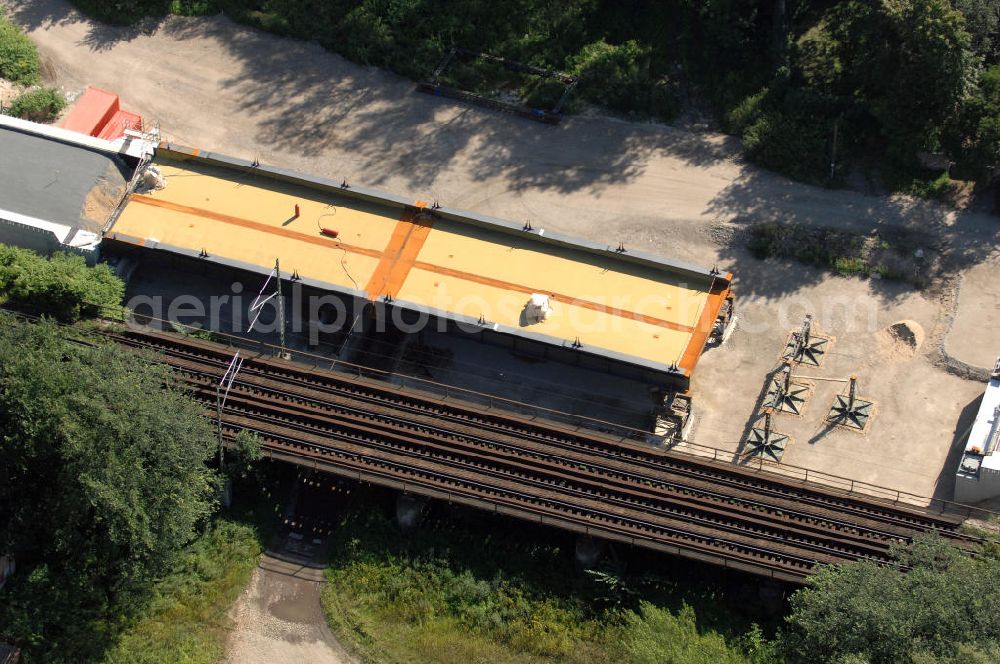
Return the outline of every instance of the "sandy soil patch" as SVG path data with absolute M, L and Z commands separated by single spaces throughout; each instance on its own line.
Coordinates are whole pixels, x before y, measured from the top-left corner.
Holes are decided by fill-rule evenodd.
M 882 357 L 891 361 L 899 361 L 911 359 L 915 356 L 924 342 L 925 334 L 922 326 L 914 320 L 903 320 L 892 324 L 878 333 L 877 337 Z
M 270 664 L 276 662 L 303 664 L 351 664 L 355 662 L 336 641 L 327 626 L 320 602 L 321 581 L 314 575 L 304 578 L 296 574 L 295 568 L 265 555 L 260 567 L 255 570 L 248 586 L 230 612 L 235 625 L 228 641 L 226 663 L 231 664 Z

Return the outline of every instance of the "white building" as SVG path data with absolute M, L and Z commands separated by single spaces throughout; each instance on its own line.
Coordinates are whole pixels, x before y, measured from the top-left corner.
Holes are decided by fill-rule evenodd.
M 151 152 L 153 146 L 143 135 L 135 133 L 110 141 L 59 128 L 0 115 L 0 210 L 0 243 L 28 248 L 43 254 L 64 250 L 83 254 L 90 262 L 95 261 L 103 227 L 121 203 L 138 164 Z
M 999 357 L 990 378 L 958 468 L 956 479 L 955 500 L 960 502 L 973 503 L 990 498 L 1000 496 L 1000 359 Z

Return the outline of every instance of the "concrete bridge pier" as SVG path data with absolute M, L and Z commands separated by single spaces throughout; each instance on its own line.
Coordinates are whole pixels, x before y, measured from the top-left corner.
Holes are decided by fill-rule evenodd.
M 397 523 L 404 532 L 412 530 L 419 526 L 422 517 L 427 508 L 427 499 L 409 494 L 402 493 L 397 496 L 395 515 Z

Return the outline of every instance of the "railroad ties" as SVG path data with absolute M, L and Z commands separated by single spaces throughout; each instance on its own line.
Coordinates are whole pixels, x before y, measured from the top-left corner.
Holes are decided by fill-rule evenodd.
M 597 537 L 658 550 L 800 584 L 816 565 L 864 559 L 891 565 L 889 547 L 922 531 L 935 530 L 962 546 L 975 539 L 957 532 L 962 519 L 721 462 L 655 449 L 641 443 L 448 399 L 373 380 L 250 354 L 230 390 L 221 420 L 224 439 L 231 441 L 242 428 L 259 433 L 268 456 L 410 493 L 460 503 Z M 216 385 L 232 358 L 231 347 L 169 333 L 130 330 L 103 333 L 125 347 L 156 350 L 206 405 L 206 413 L 216 418 Z

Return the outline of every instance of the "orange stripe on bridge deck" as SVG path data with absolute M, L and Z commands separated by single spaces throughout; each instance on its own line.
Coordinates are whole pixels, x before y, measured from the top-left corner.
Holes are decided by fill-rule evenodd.
M 385 295 L 395 298 L 415 264 L 418 255 L 428 237 L 434 221 L 430 215 L 421 215 L 419 210 L 407 208 L 395 227 L 389 242 L 366 287 L 370 299 L 374 300 Z
M 469 281 L 496 288 L 529 294 L 540 293 L 546 294 L 554 301 L 576 306 L 611 315 L 626 318 L 672 330 L 688 333 L 694 331 L 692 327 L 678 323 L 585 300 L 544 290 L 483 276 L 473 274 L 424 262 L 415 262 L 414 267 L 424 270 Z
M 347 251 L 373 257 L 380 258 L 383 254 L 379 251 L 351 245 L 335 240 L 303 233 L 296 231 L 246 219 L 218 213 L 208 210 L 183 205 L 142 195 L 134 194 L 130 200 L 142 204 L 200 217 L 257 231 L 304 242 L 316 245 L 343 249 Z
M 470 273 L 416 260 L 434 224 L 429 214 L 418 220 L 417 215 L 424 206 L 418 202 L 417 208 L 408 208 L 398 222 L 384 251 L 365 248 L 272 225 L 166 201 L 143 195 L 133 194 L 130 200 L 142 204 L 191 215 L 316 245 L 342 249 L 346 251 L 381 259 L 365 289 L 373 300 L 386 294 L 395 297 L 413 268 L 420 269 L 496 288 L 529 294 L 546 293 L 555 301 L 686 333 L 695 333 L 681 363 L 682 368 L 689 362 L 692 367 L 708 335 L 724 296 L 711 294 L 696 328 L 666 320 L 532 287 Z

